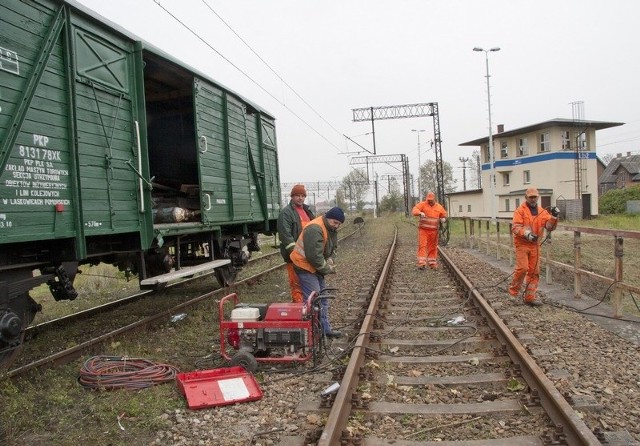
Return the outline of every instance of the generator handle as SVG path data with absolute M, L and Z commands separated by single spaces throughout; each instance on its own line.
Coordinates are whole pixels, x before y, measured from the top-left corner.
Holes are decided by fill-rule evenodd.
M 307 300 L 306 301 L 306 307 L 307 315 L 311 315 L 314 302 L 316 301 L 319 295 L 316 291 L 313 291 L 309 296 Z
M 224 319 L 224 307 L 227 301 L 233 299 L 233 306 L 235 307 L 238 303 L 238 298 L 237 293 L 232 293 L 222 298 L 219 303 L 219 318 L 221 323 Z
M 307 311 L 310 315 L 314 304 L 317 300 L 330 299 L 334 299 L 335 297 L 334 295 L 330 295 L 324 294 L 328 291 L 333 291 L 338 289 L 334 288 L 326 288 L 318 292 L 314 291 L 310 294 L 307 300 Z

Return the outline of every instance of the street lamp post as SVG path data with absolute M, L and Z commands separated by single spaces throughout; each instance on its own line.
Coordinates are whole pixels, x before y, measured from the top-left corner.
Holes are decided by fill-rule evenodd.
M 489 61 L 488 56 L 488 52 L 496 52 L 501 49 L 498 47 L 494 47 L 487 50 L 479 47 L 474 47 L 472 51 L 485 52 L 486 68 L 486 77 L 487 87 L 488 107 L 489 141 L 488 148 L 489 146 L 489 160 L 490 164 L 489 179 L 490 203 L 491 213 L 491 218 L 494 223 L 496 219 L 495 196 L 495 185 L 494 162 L 494 155 L 492 131 L 491 110 L 490 87 Z
M 418 169 L 419 167 L 418 174 L 418 201 L 420 201 L 421 197 L 421 163 L 420 150 L 421 152 L 420 145 L 420 134 L 421 132 L 425 132 L 427 130 L 413 129 L 412 128 L 411 132 L 416 132 L 417 136 L 418 148 Z

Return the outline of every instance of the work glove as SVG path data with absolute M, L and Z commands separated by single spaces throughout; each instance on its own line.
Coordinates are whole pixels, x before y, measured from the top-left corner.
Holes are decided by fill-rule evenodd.
M 442 217 L 441 219 L 440 217 L 440 223 L 444 225 L 446 222 L 446 218 Z
M 334 266 L 334 262 L 333 258 L 328 258 L 327 260 L 327 264 L 331 266 Z
M 424 218 L 425 216 L 424 212 L 420 212 L 419 215 L 419 216 Z
M 334 265 L 329 265 L 329 268 L 327 272 L 325 273 L 328 274 L 334 274 L 336 273 L 336 269 Z
M 525 230 L 524 236 L 527 240 L 533 242 L 537 241 L 538 238 L 537 235 L 532 233 L 531 231 L 527 230 L 526 232 Z
M 558 218 L 560 214 L 560 212 L 559 208 L 555 207 L 551 207 L 550 212 L 553 217 Z

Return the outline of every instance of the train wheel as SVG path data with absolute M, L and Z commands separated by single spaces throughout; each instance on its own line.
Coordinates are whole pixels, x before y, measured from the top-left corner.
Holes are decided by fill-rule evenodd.
M 236 366 L 240 366 L 244 368 L 251 373 L 255 373 L 258 367 L 258 363 L 255 357 L 251 353 L 244 351 L 240 351 L 233 356 L 230 362 L 231 365 Z
M 215 269 L 215 275 L 217 280 L 221 287 L 225 287 L 233 284 L 237 278 L 238 270 L 234 267 L 230 265 L 224 265 L 226 266 L 219 267 Z
M 37 312 L 41 310 L 41 306 L 30 297 L 28 293 L 24 294 L 13 299 L 9 303 L 9 307 L 0 312 L 0 369 L 9 367 L 13 362 L 22 348 L 24 338 L 26 329 L 33 320 Z

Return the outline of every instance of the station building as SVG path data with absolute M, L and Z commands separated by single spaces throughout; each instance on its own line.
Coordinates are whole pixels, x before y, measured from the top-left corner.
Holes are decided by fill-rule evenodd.
M 491 168 L 488 135 L 459 145 L 467 147 L 480 147 L 481 182 L 482 188 L 451 193 L 447 196 L 448 214 L 454 217 L 483 217 L 512 218 L 513 212 L 524 200 L 524 194 L 527 188 L 536 187 L 540 194 L 539 204 L 544 207 L 559 206 L 563 219 L 574 219 L 589 218 L 598 214 L 598 180 L 605 167 L 596 155 L 596 131 L 622 125 L 625 123 L 556 118 L 505 132 L 504 125 L 498 125 L 496 134 L 492 136 L 494 157 L 494 189 L 490 187 Z

